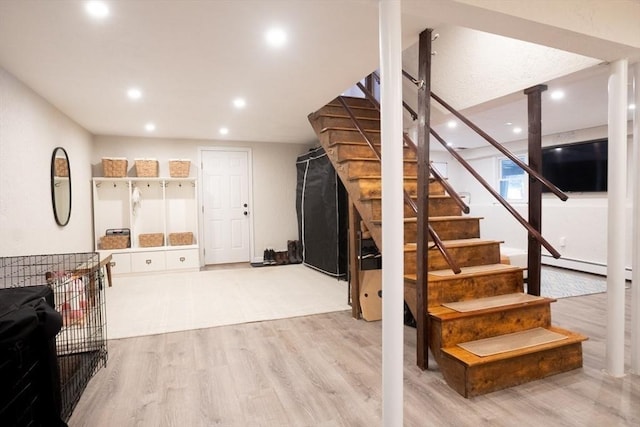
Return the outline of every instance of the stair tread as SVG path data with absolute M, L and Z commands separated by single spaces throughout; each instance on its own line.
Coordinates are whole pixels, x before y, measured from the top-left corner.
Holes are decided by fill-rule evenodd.
M 452 198 L 448 195 L 429 195 L 430 200 L 431 199 L 450 199 Z M 382 196 L 368 196 L 366 197 L 361 198 L 359 199 L 365 201 L 370 200 L 381 200 Z M 417 195 L 411 195 L 412 200 L 413 199 L 417 199 Z
M 469 300 L 443 303 L 442 306 L 446 308 L 451 309 L 457 312 L 470 312 L 485 309 L 499 307 L 504 307 L 516 304 L 526 304 L 544 299 L 543 297 L 532 295 L 521 292 L 507 294 L 488 296 Z
M 461 273 L 456 274 L 450 269 L 429 271 L 429 282 L 438 281 L 462 279 L 470 277 L 488 275 L 507 272 L 522 271 L 526 270 L 526 268 L 507 264 L 487 264 L 485 265 L 481 265 L 465 267 L 461 267 Z M 405 274 L 404 279 L 410 281 L 414 282 L 418 279 L 416 274 Z
M 324 133 L 328 131 L 334 130 L 341 131 L 352 131 L 359 132 L 357 128 L 353 127 L 341 127 L 327 126 L 329 127 L 325 127 L 320 130 L 320 133 Z M 366 133 L 367 132 L 376 133 L 381 133 L 380 129 L 364 129 Z
M 474 216 L 470 216 L 437 216 L 429 217 L 429 222 L 440 222 L 451 221 L 472 220 L 479 220 L 484 219 L 484 217 Z M 405 222 L 417 222 L 417 217 L 409 217 L 404 219 Z
M 448 248 L 455 248 L 468 246 L 489 245 L 487 244 L 503 243 L 503 241 L 478 238 L 468 238 L 470 239 L 448 240 L 443 241 L 444 246 Z M 416 250 L 417 244 L 415 243 L 408 243 L 404 245 L 405 251 L 409 251 Z
M 587 336 L 554 326 L 550 326 L 544 329 L 561 334 L 567 337 L 566 339 L 551 342 L 491 355 L 482 357 L 475 354 L 462 348 L 457 345 L 440 349 L 442 352 L 458 360 L 467 366 L 475 366 L 484 364 L 508 359 L 545 350 L 561 347 L 582 342 L 588 339 Z M 509 340 L 509 337 L 504 338 Z
M 505 304 L 497 305 L 485 308 L 480 308 L 470 311 L 457 311 L 443 305 L 435 305 L 429 307 L 429 315 L 433 318 L 442 321 L 472 317 L 498 311 L 502 312 L 508 310 L 518 308 L 525 306 L 546 305 L 556 301 L 555 299 L 546 297 L 540 297 L 536 299 L 531 299 L 527 301 L 523 299 L 518 299 L 514 295 L 513 302 L 507 302 L 508 298 L 505 298 Z M 493 297 L 480 298 L 474 301 L 484 300 L 487 298 L 495 298 Z
M 372 162 L 380 162 L 380 160 L 374 157 L 350 157 L 340 160 L 338 160 L 338 163 L 345 163 L 351 161 Z M 417 159 L 403 159 L 403 162 L 408 163 L 417 163 Z M 376 175 L 380 178 L 381 178 L 381 175 Z
M 345 118 L 350 119 L 351 117 L 347 114 L 325 113 L 320 112 L 322 113 L 316 113 L 315 118 L 323 117 L 336 118 Z M 356 115 L 355 117 L 359 120 L 365 120 L 380 121 L 380 117 L 372 117 L 360 116 Z M 351 107 L 354 108 L 359 108 L 357 107 Z
M 350 182 L 351 181 L 355 181 L 363 179 L 370 180 L 381 180 L 381 177 L 378 175 L 359 175 L 361 176 L 349 177 Z M 417 176 L 412 176 L 406 175 L 402 178 L 405 180 L 415 181 L 417 180 Z

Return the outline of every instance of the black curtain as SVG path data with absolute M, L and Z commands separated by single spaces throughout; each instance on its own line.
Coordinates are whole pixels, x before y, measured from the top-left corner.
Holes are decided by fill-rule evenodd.
M 347 234 L 348 200 L 346 191 L 335 171 L 323 148 L 319 147 L 299 157 L 296 162 L 297 176 L 296 206 L 298 222 L 299 239 L 303 246 L 303 260 L 304 264 L 330 275 L 346 280 L 348 269 L 348 245 Z

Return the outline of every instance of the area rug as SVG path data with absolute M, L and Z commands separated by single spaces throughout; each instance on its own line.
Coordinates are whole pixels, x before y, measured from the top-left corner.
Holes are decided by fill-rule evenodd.
M 535 328 L 527 330 L 464 343 L 457 344 L 458 346 L 481 357 L 489 356 L 510 351 L 518 350 L 539 345 L 566 339 L 566 336 L 543 328 Z
M 556 268 L 543 267 L 541 273 L 541 286 L 540 295 L 553 298 L 560 298 L 584 295 L 606 292 L 607 288 L 606 277 L 583 273 L 577 273 Z
M 125 277 L 114 277 L 113 286 L 106 289 L 107 323 L 107 337 L 111 339 L 157 334 L 226 325 L 309 315 L 350 309 L 347 300 L 347 283 L 328 276 L 299 264 L 256 269 L 250 268 L 177 273 L 149 274 Z

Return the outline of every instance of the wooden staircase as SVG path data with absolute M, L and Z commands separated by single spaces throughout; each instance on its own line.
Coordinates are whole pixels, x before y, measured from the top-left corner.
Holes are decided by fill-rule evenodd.
M 463 271 L 455 275 L 438 249 L 430 247 L 428 259 L 428 289 L 429 347 L 447 383 L 464 397 L 472 397 L 581 367 L 582 363 L 582 343 L 587 337 L 551 326 L 550 298 L 534 297 L 524 294 L 523 268 L 501 264 L 500 241 L 480 238 L 480 217 L 463 216 L 460 208 L 437 181 L 432 179 L 429 184 L 429 222 Z M 352 201 L 378 247 L 382 250 L 381 191 L 380 163 L 344 108 L 337 99 L 309 115 L 309 120 L 349 194 Z M 416 310 L 416 250 L 417 223 L 414 211 L 405 203 L 404 242 L 405 300 L 415 316 Z M 538 328 L 562 334 L 562 339 L 481 357 L 458 345 L 492 337 L 498 346 L 518 337 L 527 341 Z M 344 97 L 373 144 L 380 145 L 380 128 L 379 113 L 367 99 Z M 404 189 L 415 199 L 417 186 L 417 164 L 415 152 L 410 147 L 404 147 Z M 471 301 L 481 306 L 469 311 L 461 311 L 443 305 L 462 301 Z M 485 306 L 499 296 L 498 306 Z

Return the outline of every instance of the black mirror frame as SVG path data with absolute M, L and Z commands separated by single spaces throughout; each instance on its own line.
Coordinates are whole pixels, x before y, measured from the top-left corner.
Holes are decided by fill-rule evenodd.
M 65 149 L 61 147 L 56 147 L 53 151 L 51 159 L 51 170 L 50 174 L 51 182 L 51 191 L 52 205 L 55 219 L 56 223 L 60 226 L 66 226 L 70 220 L 72 203 L 71 173 L 71 169 L 68 155 Z M 58 214 L 58 210 L 56 205 L 55 192 L 55 161 L 58 150 L 61 150 L 65 157 L 67 161 L 69 185 L 69 200 L 68 213 L 66 218 L 60 218 Z

